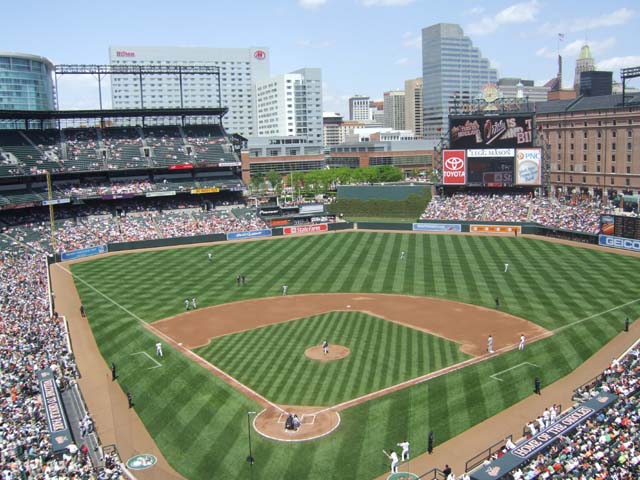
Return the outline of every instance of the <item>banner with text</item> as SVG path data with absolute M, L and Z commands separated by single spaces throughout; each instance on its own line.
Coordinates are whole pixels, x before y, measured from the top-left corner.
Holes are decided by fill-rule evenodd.
M 541 184 L 541 170 L 542 154 L 540 148 L 532 148 L 528 149 L 517 149 L 516 154 L 516 185 L 529 185 L 536 186 Z
M 443 150 L 443 184 L 448 185 L 464 185 L 466 182 L 466 163 L 465 150 Z
M 42 205 L 45 206 L 50 205 L 67 204 L 71 202 L 71 198 L 60 198 L 62 199 L 58 199 L 46 200 L 42 201 Z
M 263 229 L 261 230 L 257 230 L 238 232 L 229 232 L 225 235 L 227 235 L 227 240 L 238 240 L 272 236 L 272 229 Z
M 97 246 L 89 247 L 85 248 L 61 253 L 61 260 L 64 261 L 96 255 L 104 253 L 107 253 L 108 250 L 107 245 L 99 245 Z
M 521 233 L 521 226 L 505 225 L 470 225 L 470 232 L 475 233 L 497 233 L 506 234 L 513 233 Z
M 640 240 L 599 234 L 599 245 L 619 249 L 629 250 L 631 251 L 640 252 Z
M 42 401 L 46 416 L 50 438 L 53 450 L 55 454 L 63 453 L 68 445 L 73 441 L 72 436 L 58 389 L 53 373 L 48 367 L 37 372 L 40 391 L 42 397 Z
M 413 231 L 438 232 L 462 232 L 461 224 L 453 224 L 431 223 L 413 223 L 412 228 Z
M 328 231 L 328 224 L 315 224 L 311 225 L 306 225 L 283 227 L 283 235 L 292 235 L 297 234 L 319 232 L 323 232 Z
M 144 195 L 147 197 L 159 197 L 170 196 L 174 196 L 176 195 L 176 191 L 155 191 L 153 192 L 148 192 Z
M 217 193 L 221 190 L 217 187 L 209 187 L 207 188 L 201 188 L 193 189 L 189 192 L 192 194 L 198 194 Z

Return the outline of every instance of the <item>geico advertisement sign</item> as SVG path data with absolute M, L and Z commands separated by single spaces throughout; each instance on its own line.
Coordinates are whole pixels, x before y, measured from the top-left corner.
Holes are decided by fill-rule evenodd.
M 599 243 L 601 246 L 605 246 L 614 248 L 630 250 L 640 252 L 640 240 L 629 239 L 625 238 L 618 237 L 605 235 L 599 235 Z
M 465 150 L 445 150 L 443 153 L 443 184 L 466 184 L 466 170 L 465 166 L 466 162 L 465 154 Z

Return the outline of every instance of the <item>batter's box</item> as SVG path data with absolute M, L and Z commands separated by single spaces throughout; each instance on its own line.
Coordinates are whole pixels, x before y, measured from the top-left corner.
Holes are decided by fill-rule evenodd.
M 278 418 L 277 421 L 278 424 L 284 424 L 286 423 L 286 419 L 288 415 L 284 413 L 281 413 Z
M 303 414 L 301 418 L 301 424 L 307 424 L 312 425 L 315 423 L 316 415 L 314 414 Z

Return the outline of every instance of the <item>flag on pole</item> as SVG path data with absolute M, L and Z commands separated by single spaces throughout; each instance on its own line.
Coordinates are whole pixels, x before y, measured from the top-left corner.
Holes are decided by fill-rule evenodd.
M 563 33 L 558 33 L 558 39 L 561 41 L 563 41 L 565 36 Z

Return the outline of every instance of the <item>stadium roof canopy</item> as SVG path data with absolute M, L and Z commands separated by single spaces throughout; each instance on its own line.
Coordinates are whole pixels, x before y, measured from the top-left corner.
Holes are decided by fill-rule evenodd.
M 0 110 L 0 119 L 5 120 L 58 120 L 62 119 L 113 118 L 150 117 L 192 117 L 217 116 L 221 118 L 228 112 L 228 108 L 160 108 L 101 110 L 63 110 L 41 111 L 13 110 Z

